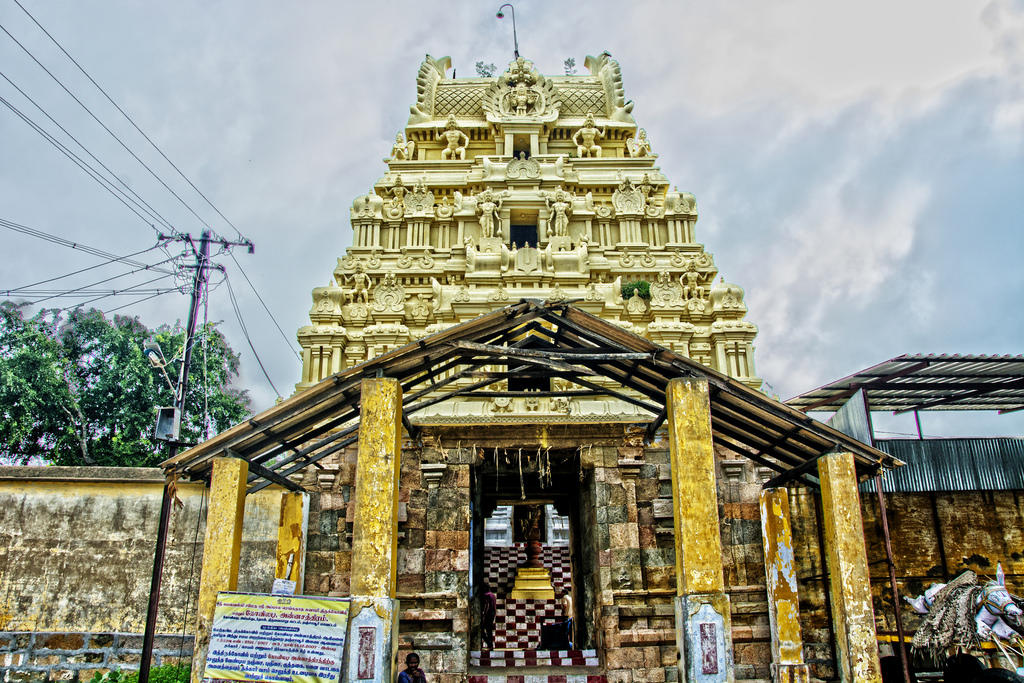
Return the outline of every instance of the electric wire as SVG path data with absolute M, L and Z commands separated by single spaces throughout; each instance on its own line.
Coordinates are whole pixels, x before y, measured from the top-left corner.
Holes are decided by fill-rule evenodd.
M 170 276 L 163 275 L 156 278 L 122 290 L 117 290 L 111 294 L 106 294 L 84 301 L 78 303 L 73 306 L 67 307 L 59 310 L 66 311 L 81 307 L 112 296 L 117 296 L 126 294 L 137 288 L 161 280 Z M 134 301 L 133 304 L 139 303 L 139 301 Z M 168 290 L 171 291 L 179 291 L 177 290 Z
M 207 487 L 203 486 L 201 496 L 199 507 L 197 510 L 197 519 L 192 552 L 188 574 L 188 584 L 187 584 L 185 605 L 182 624 L 182 633 L 179 648 L 179 655 L 175 672 L 175 680 L 176 682 L 182 667 L 188 617 L 191 595 L 191 591 L 194 575 L 195 562 L 198 548 L 198 538 L 200 526 L 203 518 L 203 513 L 206 502 L 206 495 Z
M 226 223 L 234 229 L 241 241 L 250 242 L 240 231 L 206 196 L 166 155 L 131 118 L 63 47 L 18 0 L 13 1 L 65 55 L 126 119 L 177 173 L 183 179 L 189 184 Z
M 16 4 L 106 98 L 162 157 L 207 203 L 236 233 L 241 241 L 252 244 L 241 232 L 219 209 L 169 158 L 91 76 L 18 0 L 14 0 Z M 229 252 L 234 262 L 290 349 L 297 359 L 301 358 L 282 328 L 251 280 L 233 254 Z M 106 126 L 47 69 L 29 52 L 30 57 L 43 69 L 127 150 L 131 152 Z M 200 217 L 177 195 L 172 191 L 170 192 L 198 218 Z M 27 49 L 8 32 L 3 29 L 27 53 Z M 155 173 L 133 154 L 155 178 Z M 206 227 L 211 227 L 199 218 Z M 169 191 L 169 187 L 161 181 Z M 168 229 L 174 230 L 168 225 Z
M 212 231 L 213 229 L 194 211 L 190 205 L 186 202 L 112 131 L 48 69 L 19 41 L 0 23 L 0 29 L 5 33 L 77 103 L 112 137 L 135 159 L 203 225 Z
M 134 207 L 127 203 L 125 199 L 127 195 L 100 174 L 83 160 L 35 122 L 4 98 L 0 96 L 0 102 L 9 108 L 27 124 L 83 170 L 92 178 L 145 222 L 159 235 L 159 231 Z M 154 220 L 167 224 L 164 219 L 151 215 Z M 143 206 L 129 198 L 130 201 L 140 208 Z
M 170 289 L 166 290 L 162 290 L 157 293 L 139 300 L 130 302 L 121 306 L 105 310 L 102 312 L 106 315 L 122 309 L 137 305 L 141 303 L 169 293 L 180 293 L 180 290 L 176 289 Z
M 79 296 L 84 297 L 100 295 L 106 295 L 111 296 L 129 292 L 123 289 L 84 289 L 72 292 L 67 290 L 55 289 L 28 289 L 19 291 L 21 295 L 26 297 L 37 296 Z M 145 290 L 134 289 L 129 293 L 141 295 L 157 294 L 175 292 L 181 292 L 177 287 L 161 289 L 159 288 L 153 288 Z M 11 294 L 11 289 L 0 293 L 10 298 Z
M 235 257 L 233 253 L 229 252 L 229 254 L 241 273 L 272 321 L 286 343 L 297 359 L 301 361 L 301 357 L 292 345 L 291 341 L 285 333 L 265 302 L 240 264 Z
M 65 297 L 87 288 L 96 286 L 100 284 L 148 270 L 150 268 L 140 268 L 124 273 L 118 274 L 97 282 L 74 289 L 65 291 L 58 294 L 48 296 L 29 303 L 33 306 L 52 299 Z M 113 290 L 113 293 L 103 294 L 100 298 L 112 296 L 138 287 L 172 276 L 168 274 L 162 274 L 157 277 L 144 283 L 120 290 Z
M 30 227 L 0 218 L 0 226 L 18 232 L 52 242 L 56 244 L 87 253 L 94 256 L 124 263 L 131 266 L 142 267 L 148 265 L 140 261 L 133 260 L 131 256 L 123 257 L 77 242 L 72 241 L 35 228 Z M 162 272 L 170 274 L 174 272 L 166 269 L 158 269 Z
M 226 272 L 224 272 L 224 279 L 227 285 L 230 300 L 235 313 L 244 336 L 253 353 L 256 360 L 266 379 L 277 396 L 282 396 L 273 383 L 263 363 L 255 349 L 242 317 L 233 288 Z
M 101 263 L 58 276 L 50 278 L 10 290 L 5 290 L 4 293 L 9 296 L 12 292 L 21 292 L 24 290 L 29 290 L 37 286 L 76 275 L 108 265 L 115 262 L 125 262 L 125 260 L 153 250 L 158 248 L 162 245 L 158 244 L 155 246 L 136 252 L 125 257 L 117 257 L 111 258 Z

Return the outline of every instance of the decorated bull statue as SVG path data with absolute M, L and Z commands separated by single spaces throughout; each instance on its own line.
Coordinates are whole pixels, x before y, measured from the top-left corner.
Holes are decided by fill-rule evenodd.
M 1006 588 L 1003 570 L 999 564 L 995 580 L 982 585 L 974 571 L 966 570 L 947 584 L 933 584 L 920 596 L 905 599 L 914 611 L 923 615 L 923 620 L 914 637 L 912 647 L 914 651 L 926 653 L 933 660 L 940 656 L 977 650 L 983 641 L 993 641 L 1010 663 L 1015 661 L 1011 653 L 1024 660 L 1022 633 L 1024 612 Z

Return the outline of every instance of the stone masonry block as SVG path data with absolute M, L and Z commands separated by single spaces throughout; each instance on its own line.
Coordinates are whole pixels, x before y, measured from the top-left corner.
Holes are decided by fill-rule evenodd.
M 85 645 L 85 635 L 77 633 L 55 633 L 45 637 L 40 645 L 37 641 L 37 648 L 53 650 L 68 650 L 72 651 L 82 649 Z

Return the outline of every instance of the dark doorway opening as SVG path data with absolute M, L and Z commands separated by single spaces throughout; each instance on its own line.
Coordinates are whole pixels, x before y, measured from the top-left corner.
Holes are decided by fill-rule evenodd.
M 590 647 L 591 630 L 579 621 L 593 573 L 580 549 L 579 527 L 581 500 L 580 462 L 577 451 L 533 448 L 498 448 L 485 455 L 483 463 L 475 468 L 474 523 L 483 532 L 475 535 L 472 572 L 481 606 L 485 601 L 482 586 L 488 586 L 494 594 L 496 606 L 492 643 L 485 640 L 479 610 L 475 614 L 473 649 L 514 650 L 577 650 Z M 540 575 L 540 582 L 529 582 Z
M 536 224 L 514 224 L 510 226 L 510 242 L 515 244 L 519 247 L 531 246 L 536 248 L 538 241 L 538 228 Z

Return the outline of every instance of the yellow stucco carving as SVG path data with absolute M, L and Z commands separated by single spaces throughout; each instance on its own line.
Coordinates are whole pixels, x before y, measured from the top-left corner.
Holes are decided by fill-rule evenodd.
M 587 74 L 544 77 L 532 61 L 521 57 L 492 79 L 450 77 L 451 60 L 427 57 L 417 75 L 418 97 L 405 128 L 395 137 L 384 175 L 351 205 L 352 246 L 340 257 L 327 285 L 313 290 L 310 324 L 297 332 L 304 355 L 299 391 L 343 369 L 523 298 L 578 300 L 578 306 L 755 387 L 761 386 L 752 361 L 756 326 L 747 320 L 742 288 L 721 281 L 712 255 L 696 240 L 697 207 L 694 195 L 671 187 L 625 99 L 619 65 L 606 53 L 586 59 Z M 567 400 L 514 398 L 499 405 L 480 398 L 459 397 L 416 413 L 411 419 L 418 422 L 477 424 L 488 422 L 497 411 L 509 422 L 636 421 L 650 417 L 635 405 L 600 397 Z M 642 280 L 652 283 L 651 299 L 622 297 L 622 285 Z

